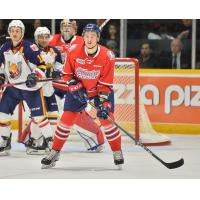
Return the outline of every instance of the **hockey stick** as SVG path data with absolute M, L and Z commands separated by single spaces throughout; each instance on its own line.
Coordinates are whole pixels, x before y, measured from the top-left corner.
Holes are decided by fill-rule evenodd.
M 110 19 L 106 19 L 100 26 L 99 28 L 101 32 L 103 28 L 110 20 Z
M 4 84 L 0 86 L 0 88 L 3 87 L 10 87 L 23 84 L 27 83 L 25 82 L 20 82 L 18 83 Z M 60 79 L 49 78 L 45 78 L 47 79 L 43 79 L 36 81 L 38 82 L 42 82 L 55 81 L 59 80 Z
M 165 162 L 154 153 L 141 142 L 140 141 L 136 141 L 136 139 L 128 132 L 118 124 L 111 118 L 108 115 L 108 119 L 117 127 L 122 131 L 130 138 L 134 141 L 140 146 L 144 149 L 155 158 L 160 162 L 166 167 L 169 169 L 174 169 L 180 167 L 184 164 L 184 160 L 182 157 L 180 160 L 173 162 L 169 163 Z M 95 105 L 91 102 L 89 102 L 89 103 L 92 107 L 96 109 Z

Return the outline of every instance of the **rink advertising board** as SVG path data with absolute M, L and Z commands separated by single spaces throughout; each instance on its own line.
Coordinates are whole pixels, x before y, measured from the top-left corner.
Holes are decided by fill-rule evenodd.
M 145 106 L 150 119 L 154 126 L 158 131 L 170 132 L 189 133 L 200 133 L 200 74 L 200 70 L 146 70 L 142 69 L 140 72 L 140 91 L 141 97 Z
M 158 132 L 179 133 L 189 133 L 200 134 L 200 70 L 156 70 L 140 69 L 140 100 L 144 105 L 150 120 L 153 126 Z M 121 70 L 115 70 L 115 114 L 116 120 L 130 130 L 134 128 L 134 73 L 129 69 L 125 69 L 121 68 Z

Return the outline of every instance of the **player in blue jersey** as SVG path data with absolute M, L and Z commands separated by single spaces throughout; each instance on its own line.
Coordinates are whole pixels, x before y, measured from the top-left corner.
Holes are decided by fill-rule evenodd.
M 42 89 L 43 83 L 37 83 L 38 80 L 42 78 L 47 78 L 44 72 L 46 68 L 45 64 L 41 56 L 37 45 L 31 43 L 23 39 L 25 30 L 24 24 L 19 20 L 12 20 L 8 27 L 8 32 L 11 39 L 4 44 L 2 46 L 0 50 L 0 67 L 1 71 L 0 78 L 0 87 L 6 81 L 12 84 L 14 83 L 25 82 L 24 84 L 16 85 L 11 87 L 7 87 L 4 92 L 0 101 L 0 153 L 8 155 L 11 148 L 11 123 L 10 118 L 14 110 L 20 101 L 24 100 L 27 104 L 30 109 L 31 116 L 38 125 L 45 139 L 47 147 L 52 140 L 51 127 L 47 117 L 45 104 Z
M 46 27 L 38 27 L 35 32 L 34 35 L 35 39 L 35 43 L 36 43 L 41 52 L 41 56 L 45 63 L 46 68 L 45 72 L 47 78 L 56 78 L 55 75 L 57 75 L 62 72 L 61 71 L 63 66 L 61 56 L 61 52 L 60 54 L 59 50 L 54 47 L 50 46 L 48 46 L 50 35 L 50 30 Z M 29 125 L 30 128 L 27 132 L 27 127 L 25 132 L 22 133 L 25 134 L 30 133 L 28 143 L 26 143 L 27 149 L 27 154 L 41 154 L 46 153 L 46 147 L 44 138 L 42 136 L 41 131 L 38 126 L 37 122 L 35 122 L 33 118 L 31 121 L 31 125 Z M 47 116 L 51 126 L 52 130 L 52 135 L 55 131 L 55 129 L 57 124 L 58 112 L 58 108 L 53 86 L 51 82 L 46 82 L 43 87 L 43 88 L 45 103 L 47 111 Z M 25 135 L 21 137 L 25 139 Z

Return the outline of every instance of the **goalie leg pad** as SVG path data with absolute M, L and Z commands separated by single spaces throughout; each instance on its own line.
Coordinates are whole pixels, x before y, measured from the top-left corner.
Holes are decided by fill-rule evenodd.
M 102 144 L 104 143 L 104 139 L 103 134 L 101 129 L 96 123 L 92 117 L 91 117 L 84 111 L 80 113 L 76 122 L 77 127 L 79 127 L 83 130 L 81 131 L 81 130 L 79 131 L 85 133 L 87 134 L 88 132 L 93 134 L 90 134 L 91 137 L 96 138 L 95 140 L 96 140 L 98 144 Z
M 102 143 L 100 143 L 98 141 L 97 135 L 93 133 L 86 130 L 87 129 L 82 129 L 82 128 L 76 125 L 75 124 L 73 128 L 76 130 L 76 131 L 83 141 L 88 151 L 95 152 L 101 152 L 103 149 L 104 140 Z

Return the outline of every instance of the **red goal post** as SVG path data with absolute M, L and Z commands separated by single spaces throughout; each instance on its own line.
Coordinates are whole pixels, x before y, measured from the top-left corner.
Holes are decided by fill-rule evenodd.
M 120 123 L 122 125 L 127 124 L 126 128 L 133 133 L 135 136 L 136 141 L 138 141 L 140 137 L 139 130 L 139 122 L 140 124 L 139 117 L 139 62 L 137 59 L 133 58 L 116 58 L 115 65 L 114 83 L 115 101 L 115 115 L 116 121 Z M 131 112 L 132 117 L 128 117 L 126 113 L 127 112 Z M 128 124 L 132 124 L 132 128 L 128 128 Z M 124 93 L 128 93 L 129 94 L 124 94 Z M 129 104 L 127 102 L 128 100 Z

